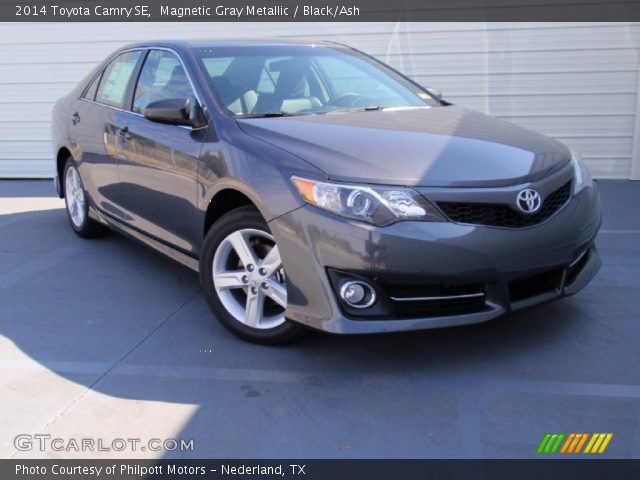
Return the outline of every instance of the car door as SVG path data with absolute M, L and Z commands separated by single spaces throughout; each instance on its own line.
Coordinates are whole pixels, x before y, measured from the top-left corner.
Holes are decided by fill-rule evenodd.
M 153 49 L 148 52 L 135 86 L 131 110 L 122 128 L 125 133 L 123 148 L 124 157 L 119 160 L 118 174 L 123 193 L 121 205 L 129 219 L 128 224 L 160 240 L 188 253 L 196 253 L 198 239 L 196 229 L 198 163 L 202 145 L 203 132 L 189 127 L 152 122 L 143 116 L 144 109 L 150 102 L 171 98 L 189 98 L 192 107 L 197 107 L 196 96 L 180 58 L 171 50 Z
M 126 119 L 123 111 L 130 83 L 144 52 L 140 49 L 120 53 L 94 78 L 80 98 L 73 103 L 70 113 L 70 145 L 78 164 L 86 188 L 96 206 L 103 212 L 122 219 L 122 211 L 118 208 L 119 194 L 117 163 L 122 154 L 120 146 L 122 122 Z

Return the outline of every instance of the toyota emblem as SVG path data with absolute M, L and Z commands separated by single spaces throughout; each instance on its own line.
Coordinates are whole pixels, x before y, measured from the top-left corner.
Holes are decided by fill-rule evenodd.
M 536 190 L 530 189 L 524 189 L 518 193 L 517 198 L 517 205 L 520 210 L 525 213 L 530 214 L 537 212 L 540 208 L 542 204 L 542 199 L 540 195 Z

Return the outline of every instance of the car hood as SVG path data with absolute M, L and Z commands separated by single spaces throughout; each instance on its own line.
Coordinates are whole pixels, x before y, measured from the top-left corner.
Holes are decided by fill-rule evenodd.
M 323 171 L 329 179 L 350 182 L 415 186 L 503 186 L 534 181 L 566 165 L 571 155 L 567 147 L 552 139 L 490 116 L 455 106 L 448 107 L 388 109 L 376 111 L 358 111 L 319 115 L 306 115 L 287 117 L 239 119 L 238 124 L 246 133 L 292 153 Z

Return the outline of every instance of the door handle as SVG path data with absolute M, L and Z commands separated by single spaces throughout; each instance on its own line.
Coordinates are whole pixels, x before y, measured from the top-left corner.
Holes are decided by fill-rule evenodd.
M 131 136 L 129 132 L 129 129 L 126 125 L 118 130 L 118 135 L 124 144 L 124 142 L 125 142 L 131 138 Z
M 80 117 L 78 112 L 74 112 L 72 116 L 72 123 L 73 125 L 77 125 L 80 121 Z

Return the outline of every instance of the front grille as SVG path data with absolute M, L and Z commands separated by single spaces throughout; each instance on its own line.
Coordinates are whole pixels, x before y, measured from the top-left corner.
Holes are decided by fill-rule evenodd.
M 560 290 L 562 282 L 563 269 L 556 269 L 535 275 L 514 280 L 509 283 L 509 289 L 510 301 L 515 302 L 523 300 L 549 292 Z
M 450 202 L 438 202 L 438 205 L 445 215 L 453 222 L 511 228 L 519 228 L 531 226 L 545 221 L 557 212 L 569 200 L 571 191 L 571 183 L 570 181 L 544 198 L 542 207 L 539 212 L 532 214 L 519 213 L 507 205 L 501 204 L 468 203 Z

